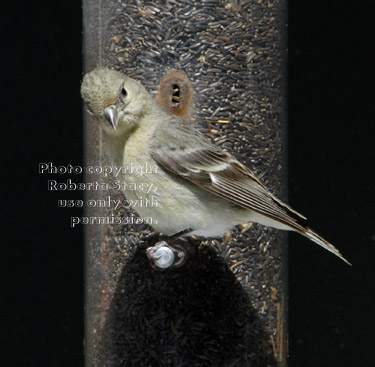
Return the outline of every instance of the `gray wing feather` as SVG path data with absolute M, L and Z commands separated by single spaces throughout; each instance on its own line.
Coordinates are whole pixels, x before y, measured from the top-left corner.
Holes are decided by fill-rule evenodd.
M 177 175 L 239 206 L 259 213 L 298 230 L 303 230 L 301 221 L 307 219 L 270 193 L 260 180 L 245 166 L 228 153 L 220 150 L 210 143 L 210 145 L 204 144 L 202 148 L 194 149 L 181 147 L 172 149 L 168 146 L 154 148 L 151 153 L 152 158 L 163 167 Z
M 228 153 L 221 150 L 201 134 L 190 126 L 184 121 L 174 119 L 170 125 L 172 133 L 168 136 L 161 136 L 157 133 L 149 152 L 156 162 L 167 170 L 191 182 L 200 187 L 225 199 L 243 208 L 249 209 L 290 227 L 339 257 L 347 263 L 350 264 L 334 246 L 309 228 L 305 223 L 306 218 L 273 195 L 253 173 L 253 172 Z M 187 145 L 192 139 L 196 139 L 193 147 Z

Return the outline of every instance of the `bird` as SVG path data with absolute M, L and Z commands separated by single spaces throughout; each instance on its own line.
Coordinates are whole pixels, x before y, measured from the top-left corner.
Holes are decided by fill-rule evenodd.
M 218 237 L 232 230 L 234 226 L 248 221 L 279 229 L 297 232 L 337 256 L 350 265 L 337 248 L 310 228 L 305 217 L 271 193 L 259 178 L 247 167 L 226 151 L 222 150 L 207 137 L 195 128 L 192 123 L 165 110 L 160 105 L 139 81 L 133 79 L 121 72 L 105 67 L 98 67 L 84 75 L 81 86 L 81 96 L 87 106 L 88 112 L 96 118 L 104 130 L 111 165 L 127 167 L 153 167 L 153 169 L 136 174 L 129 169 L 122 177 L 123 181 L 135 189 L 123 191 L 129 202 L 135 203 L 133 207 L 142 218 L 152 218 L 152 227 L 158 232 L 171 237 L 189 235 L 209 237 Z M 156 200 L 157 205 L 136 205 L 143 200 Z M 146 184 L 155 188 L 147 193 L 144 188 Z

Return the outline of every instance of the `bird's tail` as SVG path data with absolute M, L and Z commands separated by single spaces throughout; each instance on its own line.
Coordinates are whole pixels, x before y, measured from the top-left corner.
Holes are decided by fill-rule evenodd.
M 351 265 L 343 256 L 338 249 L 322 237 L 312 230 L 304 223 L 305 221 L 302 216 L 300 216 L 295 212 L 290 212 L 286 206 L 283 208 L 288 210 L 287 214 L 283 217 L 272 219 L 263 215 L 259 214 L 255 212 L 252 212 L 249 221 L 260 223 L 260 224 L 284 230 L 291 230 L 299 233 L 332 253 L 337 256 L 345 262 L 350 265 Z
M 306 226 L 303 231 L 298 231 L 307 238 L 311 240 L 340 258 L 349 265 L 351 265 L 351 263 L 345 259 L 338 249 L 326 240 L 320 236 L 315 232 Z

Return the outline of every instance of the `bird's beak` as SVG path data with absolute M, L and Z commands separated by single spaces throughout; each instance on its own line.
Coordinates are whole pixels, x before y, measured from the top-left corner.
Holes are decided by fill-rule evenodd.
M 113 106 L 111 106 L 104 109 L 104 115 L 106 119 L 111 125 L 116 132 L 117 128 L 119 120 L 119 116 L 118 116 L 116 108 Z

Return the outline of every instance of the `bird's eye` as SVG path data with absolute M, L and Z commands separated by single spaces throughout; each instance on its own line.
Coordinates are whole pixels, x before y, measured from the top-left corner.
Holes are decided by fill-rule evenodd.
M 127 95 L 127 91 L 123 86 L 121 89 L 121 95 L 124 97 L 128 96 Z

